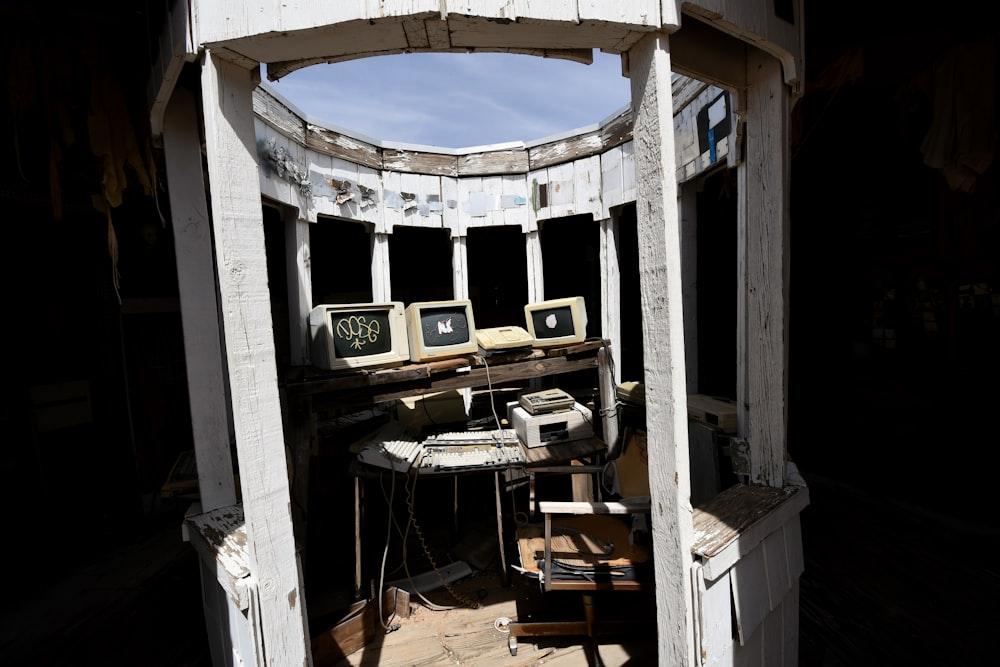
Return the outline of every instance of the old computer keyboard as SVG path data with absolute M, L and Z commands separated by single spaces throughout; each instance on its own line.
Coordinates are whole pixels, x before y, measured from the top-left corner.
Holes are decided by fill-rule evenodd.
M 468 445 L 424 446 L 423 454 L 419 462 L 418 473 L 423 474 L 464 470 L 505 468 L 512 465 L 518 466 L 525 462 L 519 445 L 510 445 L 496 446 L 485 444 L 479 445 Z
M 447 432 L 429 435 L 424 441 L 424 446 L 481 445 L 487 444 L 498 445 L 518 445 L 518 440 L 515 430 L 511 428 L 501 429 Z
M 524 461 L 518 438 L 513 429 L 496 429 L 477 431 L 461 431 L 436 434 L 427 437 L 423 443 L 423 454 L 419 463 L 419 474 L 465 470 L 505 468 L 511 465 L 521 465 Z
M 421 442 L 397 422 L 389 422 L 372 437 L 358 452 L 358 460 L 363 463 L 401 472 L 406 472 L 419 461 L 422 450 Z

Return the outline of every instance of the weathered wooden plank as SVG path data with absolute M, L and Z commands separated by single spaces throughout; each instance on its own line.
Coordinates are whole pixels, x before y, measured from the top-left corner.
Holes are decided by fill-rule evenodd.
M 183 70 L 185 62 L 192 62 L 197 56 L 197 49 L 192 42 L 189 9 L 187 3 L 177 3 L 172 6 L 164 6 L 165 17 L 160 22 L 163 28 L 159 37 L 156 52 L 156 60 L 152 65 L 147 90 L 147 99 L 150 110 L 151 136 L 157 141 L 163 131 L 163 120 L 170 98 Z
M 452 237 L 462 234 L 460 220 L 458 179 L 453 177 L 440 177 L 442 204 L 443 208 L 442 213 L 442 226 L 449 230 Z
M 403 224 L 404 218 L 404 204 L 401 179 L 402 173 L 393 171 L 383 171 L 381 175 L 384 200 L 382 206 L 384 227 L 377 231 L 383 231 L 390 234 L 395 226 Z
M 286 286 L 288 298 L 290 361 L 291 365 L 305 365 L 310 357 L 310 344 L 307 318 L 313 304 L 311 270 L 310 223 L 300 218 L 296 209 L 284 209 L 283 214 L 286 260 Z
M 461 16 L 450 13 L 448 20 L 452 46 L 466 48 L 474 48 L 478 51 L 491 48 L 530 49 L 542 48 L 560 50 L 598 48 L 612 53 L 621 52 L 623 45 L 634 43 L 637 31 L 631 30 L 629 26 L 589 21 L 574 24 L 523 20 L 511 24 L 491 20 L 478 16 Z M 534 3 L 541 6 L 552 5 L 555 10 L 561 11 L 570 7 L 569 3 Z
M 596 155 L 579 159 L 572 162 L 573 168 L 573 179 L 574 211 L 578 214 L 591 214 L 596 220 L 601 218 L 601 177 L 600 158 Z
M 699 566 L 695 565 L 694 569 L 696 598 L 698 603 L 696 623 L 699 632 L 696 647 L 696 654 L 700 656 L 700 664 L 704 667 L 719 667 L 731 665 L 733 655 L 732 594 L 730 576 L 723 576 L 713 582 L 706 581 Z
M 200 555 L 207 569 L 213 573 L 219 584 L 238 609 L 245 610 L 250 606 L 248 589 L 250 572 L 246 529 L 242 505 L 233 505 L 226 507 L 219 507 L 207 512 L 186 517 L 184 524 L 187 539 Z
M 635 145 L 634 141 L 629 141 L 622 145 L 622 201 L 627 202 L 636 201 L 636 186 Z
M 577 2 L 580 20 L 593 20 L 628 24 L 633 28 L 644 25 L 650 29 L 659 29 L 661 25 L 660 3 L 630 0 L 590 0 Z
M 381 176 L 380 171 L 359 164 L 356 186 L 358 190 L 358 196 L 356 200 L 359 219 L 372 224 L 375 229 L 381 229 L 383 225 L 383 209 L 382 204 L 383 198 Z
M 529 228 L 529 201 L 526 175 L 522 174 L 506 175 L 501 177 L 500 205 L 503 217 L 502 224 L 520 226 L 523 232 L 527 232 Z
M 292 192 L 293 185 L 291 176 L 284 170 L 287 163 L 295 164 L 299 147 L 282 134 L 255 117 L 255 132 L 257 139 L 257 159 L 260 166 L 260 186 L 261 196 L 288 205 L 293 201 Z M 297 182 L 294 186 L 297 190 L 299 186 Z M 282 156 L 279 161 L 278 154 Z
M 744 167 L 749 181 L 756 185 L 741 191 L 746 199 L 745 283 L 740 287 L 746 301 L 745 337 L 748 345 L 745 371 L 747 384 L 746 403 L 749 407 L 749 428 L 746 437 L 750 444 L 750 478 L 752 483 L 780 487 L 784 484 L 787 378 L 785 343 L 788 338 L 788 277 L 789 267 L 788 160 L 788 92 L 782 81 L 780 62 L 752 51 L 747 67 L 752 79 L 747 95 L 747 153 Z
M 763 548 L 759 545 L 745 554 L 730 570 L 729 575 L 732 585 L 733 604 L 735 613 L 737 636 L 741 645 L 746 645 L 750 637 L 756 633 L 762 621 L 769 614 L 769 601 L 767 575 Z
M 767 3 L 749 3 L 738 0 L 701 0 L 690 5 L 684 5 L 687 11 L 718 28 L 719 32 L 739 37 L 742 41 L 752 44 L 780 59 L 786 82 L 796 90 L 801 86 L 803 49 L 802 16 L 802 0 L 789 3 L 790 12 L 780 14 Z
M 393 170 L 403 172 L 410 172 L 443 176 L 456 176 L 458 172 L 458 157 L 452 154 L 384 147 L 382 151 L 383 167 L 387 170 Z
M 306 132 L 306 123 L 300 116 L 298 111 L 294 110 L 278 97 L 276 93 L 264 83 L 256 87 L 253 92 L 253 108 L 256 117 L 299 145 L 304 145 Z
M 576 211 L 575 182 L 574 178 L 575 164 L 571 162 L 550 166 L 547 170 L 547 182 L 546 189 L 548 206 L 545 214 L 545 218 L 552 218 L 575 215 Z M 540 211 L 539 219 L 543 218 Z
M 537 229 L 533 229 L 526 234 L 526 254 L 528 290 L 527 297 L 528 304 L 544 300 L 544 279 L 543 262 L 540 239 Z M 531 213 L 529 210 L 529 224 Z
M 524 173 L 528 171 L 528 151 L 522 146 L 507 148 L 502 148 L 459 155 L 456 163 L 457 175 L 467 177 L 506 174 Z
M 633 117 L 633 138 L 637 151 L 637 198 L 639 253 L 646 397 L 646 409 L 651 497 L 656 511 L 652 513 L 655 566 L 658 656 L 661 664 L 686 664 L 690 658 L 689 642 L 692 620 L 690 579 L 692 532 L 690 508 L 689 467 L 687 452 L 687 429 L 679 232 L 670 87 L 671 63 L 668 39 L 663 33 L 646 34 L 629 52 Z
M 695 541 L 691 552 L 701 557 L 704 563 L 706 577 L 713 579 L 732 567 L 742 556 L 755 548 L 764 539 L 800 513 L 808 503 L 808 490 L 803 487 L 789 487 L 785 489 L 773 489 L 769 487 L 738 485 L 724 491 L 714 499 L 694 510 Z
M 402 24 L 408 47 L 413 49 L 430 48 L 430 41 L 423 19 L 403 18 Z
M 632 140 L 632 115 L 630 107 L 626 107 L 610 117 L 601 122 L 601 141 L 606 150 L 618 146 Z
M 354 653 L 373 641 L 379 632 L 385 633 L 381 626 L 383 619 L 409 618 L 409 593 L 401 589 L 391 587 L 382 593 L 381 606 L 373 600 L 360 601 L 351 606 L 340 620 L 328 629 L 312 636 L 312 658 L 316 665 L 331 665 Z
M 372 262 L 371 267 L 373 300 L 377 302 L 390 302 L 392 293 L 391 282 L 391 276 L 388 241 L 388 234 L 375 232 L 372 236 Z
M 745 64 L 747 48 L 745 43 L 723 32 L 713 29 L 699 20 L 687 20 L 682 29 L 671 35 L 671 51 L 676 72 L 704 82 L 730 89 L 742 89 L 746 81 L 746 71 Z
M 468 279 L 469 275 L 467 239 L 464 233 L 460 236 L 452 236 L 452 243 L 453 288 L 453 298 L 458 299 L 469 299 L 469 288 Z
M 173 96 L 164 116 L 164 156 L 167 175 L 170 182 L 169 196 L 182 319 L 189 402 L 202 508 L 206 511 L 235 504 L 236 496 L 228 423 L 219 417 L 227 412 L 216 290 L 205 288 L 215 284 L 215 271 L 211 248 L 212 235 L 208 203 L 206 199 L 198 113 L 193 95 L 185 90 L 177 90 Z
M 601 154 L 601 200 L 602 206 L 601 217 L 609 220 L 612 216 L 612 208 L 624 203 L 622 199 L 622 163 L 621 146 L 616 146 Z M 618 340 L 616 337 L 611 339 Z
M 529 168 L 534 170 L 569 161 L 598 154 L 605 149 L 602 131 L 599 127 L 587 132 L 547 143 L 528 147 L 528 158 Z
M 293 534 L 290 496 L 278 390 L 257 163 L 244 147 L 254 144 L 252 91 L 255 86 L 251 73 L 215 59 L 209 52 L 202 71 L 203 110 L 208 171 L 212 195 L 212 216 L 226 353 L 248 543 L 249 565 L 256 586 L 254 597 L 259 603 L 259 626 L 270 663 L 304 664 L 307 659 L 304 603 Z M 228 441 L 216 445 L 228 448 Z
M 382 169 L 382 159 L 381 148 L 341 133 L 320 126 L 309 124 L 306 128 L 306 147 L 322 154 L 340 158 L 375 169 Z
M 451 45 L 447 22 L 440 17 L 431 17 L 424 20 L 425 29 L 428 39 L 428 44 L 430 49 L 437 51 L 449 50 Z
M 616 342 L 621 342 L 621 289 L 619 245 L 619 224 L 617 219 L 605 219 L 600 222 L 599 258 L 600 266 L 602 316 L 601 335 L 604 339 Z M 611 346 L 611 377 L 616 386 L 621 380 L 621 345 L 618 343 Z M 617 399 L 613 396 L 605 405 L 615 405 Z
M 534 2 L 530 0 L 506 0 L 499 2 L 495 0 L 445 0 L 444 5 L 449 14 L 449 20 L 452 13 L 462 16 L 475 16 L 512 21 L 519 19 L 526 19 L 577 22 L 579 15 L 577 9 L 576 2 Z
M 685 109 L 709 84 L 703 81 L 684 75 L 677 75 L 672 82 L 672 92 L 674 103 L 674 110 L 675 114 L 679 113 Z

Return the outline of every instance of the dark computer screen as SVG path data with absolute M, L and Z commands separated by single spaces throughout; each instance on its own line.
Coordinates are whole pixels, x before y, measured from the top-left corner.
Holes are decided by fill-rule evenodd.
M 464 344 L 471 341 L 473 333 L 470 329 L 465 308 L 461 306 L 457 307 L 438 307 L 422 309 L 420 313 L 420 320 L 424 347 L 430 348 Z
M 535 310 L 531 314 L 535 337 L 539 339 L 573 336 L 575 332 L 572 310 L 570 306 L 564 306 Z
M 334 350 L 337 358 L 363 357 L 390 352 L 392 348 L 392 330 L 388 312 L 370 311 L 345 311 L 331 314 L 332 325 L 334 332 Z

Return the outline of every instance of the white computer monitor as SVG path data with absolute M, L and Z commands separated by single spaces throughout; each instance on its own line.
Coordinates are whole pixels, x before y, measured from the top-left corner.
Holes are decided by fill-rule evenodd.
M 472 306 L 470 300 L 446 300 L 436 301 L 415 302 L 406 307 L 405 315 L 411 362 L 422 362 L 477 353 L 478 349 Z
M 404 306 L 402 302 L 322 304 L 311 309 L 308 318 L 311 361 L 314 367 L 331 370 L 349 369 L 364 367 L 398 365 L 409 361 L 409 347 L 407 337 Z
M 587 318 L 584 297 L 578 296 L 548 300 L 525 305 L 524 309 L 527 329 L 534 341 L 533 347 L 548 347 L 572 344 L 583 342 L 586 337 Z

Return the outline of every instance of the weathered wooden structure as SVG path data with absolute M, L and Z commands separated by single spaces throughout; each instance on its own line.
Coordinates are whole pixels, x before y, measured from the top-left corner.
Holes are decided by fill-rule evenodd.
M 374 299 L 390 298 L 386 238 L 399 225 L 434 225 L 449 230 L 453 242 L 454 295 L 466 294 L 464 233 L 480 225 L 519 225 L 527 243 L 529 298 L 545 297 L 536 225 L 546 218 L 585 213 L 602 222 L 601 282 L 608 294 L 616 294 L 618 261 L 638 262 L 642 283 L 643 338 L 660 663 L 668 664 L 795 664 L 797 651 L 797 579 L 802 567 L 798 514 L 809 497 L 786 462 L 788 207 L 788 118 L 802 77 L 801 6 L 799 2 L 750 4 L 733 0 L 598 2 L 547 2 L 420 0 L 282 5 L 237 1 L 174 3 L 161 42 L 159 66 L 150 88 L 151 125 L 163 144 L 171 201 L 202 512 L 188 521 L 191 541 L 202 553 L 210 631 L 220 664 L 309 664 L 306 605 L 295 542 L 286 457 L 309 444 L 308 424 L 284 422 L 280 406 L 261 210 L 262 197 L 284 210 L 293 364 L 308 361 L 304 315 L 313 304 L 308 281 L 310 226 L 322 215 L 365 221 L 373 227 L 372 280 Z M 472 49 L 587 60 L 593 48 L 620 55 L 632 86 L 631 108 L 601 124 L 560 139 L 470 152 L 372 143 L 310 122 L 257 82 L 262 63 L 271 79 L 311 64 L 408 51 L 465 51 Z M 737 386 L 739 439 L 748 454 L 747 491 L 727 494 L 712 511 L 691 507 L 688 468 L 686 337 L 682 221 L 692 214 L 684 183 L 699 173 L 703 157 L 674 144 L 685 110 L 675 108 L 690 79 L 730 92 L 732 120 L 724 150 L 739 184 Z M 640 243 L 638 257 L 618 259 L 614 207 L 635 201 Z M 602 334 L 614 341 L 620 322 L 614 297 L 602 299 Z M 455 203 L 414 215 L 398 194 Z M 230 427 L 236 440 L 242 498 L 238 504 L 230 454 Z M 178 84 L 185 64 L 198 62 L 197 92 Z

